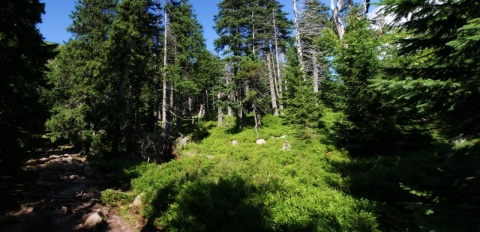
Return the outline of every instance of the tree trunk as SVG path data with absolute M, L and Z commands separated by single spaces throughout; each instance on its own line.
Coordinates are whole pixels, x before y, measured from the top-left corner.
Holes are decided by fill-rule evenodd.
M 217 122 L 218 127 L 224 126 L 223 125 L 223 113 L 222 109 L 223 110 L 221 106 L 220 105 L 217 107 L 217 111 L 218 115 L 217 118 L 218 122 L 217 120 L 218 124 Z M 217 95 L 217 97 L 219 100 L 219 102 L 221 98 L 221 94 L 220 91 Z
M 332 17 L 338 33 L 340 41 L 343 42 L 344 30 L 343 20 L 342 20 L 340 15 L 339 14 L 341 11 L 343 7 L 343 0 L 338 0 L 337 4 L 335 6 L 335 0 L 331 0 L 331 3 Z
M 205 112 L 205 103 L 201 103 L 203 104 L 200 104 L 200 108 L 197 116 L 199 118 L 197 119 L 201 119 L 204 118 Z
M 274 8 L 273 13 L 274 38 L 275 52 L 275 56 L 277 72 L 276 79 L 275 77 L 276 89 L 277 96 L 280 100 L 282 96 L 281 79 L 281 71 L 279 57 L 278 41 L 277 32 L 276 17 L 275 10 Z M 279 107 L 280 108 L 278 109 L 283 110 L 283 106 L 280 102 Z
M 254 115 L 255 123 L 255 127 L 254 127 L 256 135 L 256 139 L 259 139 L 259 134 L 258 130 L 261 123 L 260 122 L 260 117 L 255 104 L 252 105 Z
M 305 72 L 306 69 L 305 64 L 303 58 L 303 51 L 302 46 L 300 33 L 299 18 L 299 14 L 297 6 L 297 0 L 293 0 L 294 21 L 295 25 L 295 29 L 296 33 L 295 37 L 296 39 L 296 43 L 298 58 L 300 63 L 303 80 L 306 81 L 306 77 Z
M 319 89 L 319 70 L 317 60 L 317 54 L 315 50 L 313 48 L 311 51 L 312 56 L 313 74 L 313 91 L 316 95 L 318 93 Z
M 162 103 L 162 136 L 165 141 L 166 138 L 168 133 L 167 110 L 167 76 L 166 72 L 167 64 L 167 43 L 168 29 L 168 25 L 167 21 L 168 19 L 168 15 L 166 9 L 166 5 L 165 3 L 164 14 L 164 21 L 165 25 L 164 34 L 164 45 L 163 52 L 164 50 L 163 59 L 163 82 Z
M 279 113 L 278 112 L 277 100 L 275 88 L 275 84 L 272 66 L 272 62 L 271 53 L 269 52 L 267 52 L 267 57 L 266 55 L 268 69 L 268 73 L 270 85 L 271 101 L 273 113 L 274 116 L 278 116 Z

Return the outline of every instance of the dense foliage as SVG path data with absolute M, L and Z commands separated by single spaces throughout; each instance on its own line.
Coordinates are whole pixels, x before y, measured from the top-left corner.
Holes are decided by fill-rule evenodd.
M 1 3 L 0 12 L 1 16 L 0 23 L 0 127 L 0 165 L 7 167 L 14 162 L 19 161 L 32 144 L 31 136 L 44 130 L 42 126 L 47 115 L 45 105 L 41 104 L 39 97 L 46 83 L 45 74 L 47 61 L 53 57 L 54 45 L 47 45 L 36 27 L 41 21 L 41 16 L 44 12 L 44 4 L 37 1 L 16 1 L 10 0 Z
M 96 160 L 97 167 L 114 174 L 128 192 L 108 190 L 103 193 L 102 202 L 122 209 L 125 214 L 137 213 L 146 220 L 144 224 L 165 231 L 471 231 L 480 227 L 475 217 L 479 212 L 480 70 L 480 6 L 477 1 L 383 0 L 372 14 L 368 14 L 370 1 L 332 1 L 330 9 L 318 0 L 294 1 L 294 24 L 277 0 L 221 0 L 213 20 L 218 37 L 214 44 L 221 57 L 207 51 L 200 24 L 188 0 L 108 0 L 78 0 L 69 29 L 74 37 L 58 48 L 59 54 L 45 67 L 53 51 L 43 41 L 35 26 L 39 21 L 44 6 L 37 1 L 8 2 L 0 7 L 0 13 L 7 16 L 0 19 L 0 162 L 11 161 L 19 149 L 27 147 L 27 136 L 41 134 L 44 121 L 51 141 L 72 143 Z M 143 194 L 143 205 L 128 207 L 137 194 Z

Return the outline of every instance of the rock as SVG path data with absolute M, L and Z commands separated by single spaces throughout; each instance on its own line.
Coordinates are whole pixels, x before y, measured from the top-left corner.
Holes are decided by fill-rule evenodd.
M 133 206 L 134 206 L 138 207 L 142 205 L 142 198 L 144 194 L 142 192 L 141 194 L 137 195 L 134 201 L 133 202 Z
M 103 225 L 104 222 L 103 215 L 101 212 L 96 212 L 92 213 L 88 216 L 83 225 L 84 227 L 88 229 L 92 229 L 97 228 Z
M 290 141 L 285 140 L 282 146 L 281 150 L 286 151 L 287 151 L 291 150 L 291 146 L 289 142 Z
M 286 135 L 283 135 L 278 138 L 286 138 Z
M 181 137 L 177 139 L 177 143 L 179 146 L 183 146 L 187 145 L 189 140 L 188 136 L 184 136 L 186 137 Z
M 207 155 L 206 158 L 208 159 L 212 159 L 216 156 L 211 155 Z
M 264 144 L 267 142 L 263 139 L 258 139 L 257 141 L 256 139 L 256 144 L 262 145 L 260 144 Z
M 238 141 L 236 140 L 232 140 L 232 145 L 234 146 L 238 145 Z
M 87 166 L 84 167 L 84 172 L 87 177 L 92 177 L 94 176 L 94 172 L 92 168 L 91 167 L 87 165 Z

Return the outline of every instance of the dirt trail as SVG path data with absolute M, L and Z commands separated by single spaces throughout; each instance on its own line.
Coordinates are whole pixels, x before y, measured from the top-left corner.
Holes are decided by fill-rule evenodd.
M 91 214 L 96 212 L 105 218 L 106 223 L 95 231 L 109 231 L 134 232 L 134 228 L 124 221 L 111 209 L 101 204 L 100 199 L 100 193 L 107 188 L 115 187 L 113 179 L 107 174 L 103 174 L 91 168 L 83 157 L 78 154 L 69 154 L 55 151 L 49 154 L 27 161 L 23 171 L 16 176 L 1 176 L 0 182 L 2 201 L 0 209 L 0 231 L 5 232 L 30 231 L 88 231 L 85 225 L 85 219 Z

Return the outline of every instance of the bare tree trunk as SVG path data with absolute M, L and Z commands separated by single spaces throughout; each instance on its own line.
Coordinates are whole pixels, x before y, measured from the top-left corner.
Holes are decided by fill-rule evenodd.
M 217 124 L 219 127 L 223 126 L 223 110 L 221 106 L 219 105 L 217 108 L 217 114 L 218 112 L 217 121 L 218 119 Z M 217 95 L 217 97 L 219 100 L 220 102 L 220 100 L 222 96 L 223 95 L 219 92 Z
M 281 99 L 282 98 L 281 94 L 282 96 L 281 81 L 281 73 L 279 57 L 278 41 L 277 32 L 276 18 L 275 9 L 273 10 L 274 36 L 275 53 L 277 73 L 275 80 L 276 86 L 277 97 Z M 283 110 L 283 106 L 280 102 L 279 107 L 280 108 L 278 109 Z
M 306 69 L 303 58 L 303 51 L 302 46 L 300 33 L 299 18 L 299 14 L 297 6 L 297 0 L 293 0 L 294 21 L 295 25 L 296 34 L 295 36 L 296 40 L 296 44 L 298 57 L 300 63 L 303 80 L 306 81 L 306 77 L 305 72 Z
M 255 127 L 254 127 L 256 135 L 256 139 L 259 139 L 259 134 L 258 130 L 260 126 L 261 122 L 260 116 L 256 106 L 254 103 L 252 106 L 254 114 L 255 123 Z
M 163 52 L 164 50 L 163 59 L 163 66 L 164 70 L 163 75 L 163 83 L 162 102 L 162 136 L 165 141 L 166 138 L 168 133 L 167 110 L 167 76 L 166 72 L 167 64 L 167 47 L 168 25 L 168 14 L 166 10 L 166 2 L 165 0 L 164 15 L 164 22 L 165 26 L 164 33 L 164 47 Z
M 231 74 L 228 69 L 228 65 L 226 63 L 225 65 L 225 79 L 227 86 L 230 84 L 230 78 L 229 78 Z M 231 106 L 227 106 L 227 112 L 228 116 L 233 117 L 233 110 Z M 235 100 L 233 95 L 230 92 L 228 95 L 228 99 L 229 101 L 233 101 Z
M 200 119 L 203 118 L 205 114 L 205 105 L 203 102 L 201 105 L 200 103 L 200 108 L 197 116 L 199 120 Z
M 188 114 L 191 118 L 191 122 L 192 124 L 194 123 L 193 112 L 193 100 L 191 96 L 189 96 L 188 99 Z
M 271 53 L 267 51 L 267 55 L 266 60 L 267 58 L 268 73 L 270 85 L 271 101 L 273 113 L 274 116 L 278 116 L 279 113 L 278 112 L 277 100 L 275 88 L 275 83 L 273 74 L 272 63 Z
M 176 116 L 177 115 L 174 96 L 174 86 L 172 82 L 170 80 L 168 83 L 170 92 L 169 93 L 169 109 L 167 115 L 167 120 L 169 123 L 169 131 L 174 125 L 174 119 Z
M 252 27 L 252 51 L 254 56 L 256 55 L 255 46 L 255 23 L 254 14 L 252 11 L 252 22 L 253 20 Z
M 313 91 L 315 94 L 318 93 L 319 89 L 319 70 L 317 60 L 317 54 L 315 50 L 313 48 L 311 51 L 312 56 L 313 74 Z
M 337 4 L 335 6 L 335 0 L 331 0 L 331 4 L 332 16 L 334 23 L 337 29 L 337 32 L 339 36 L 340 41 L 343 42 L 343 38 L 345 31 L 344 33 L 344 28 L 343 21 L 339 14 L 343 7 L 343 0 L 337 0 Z

